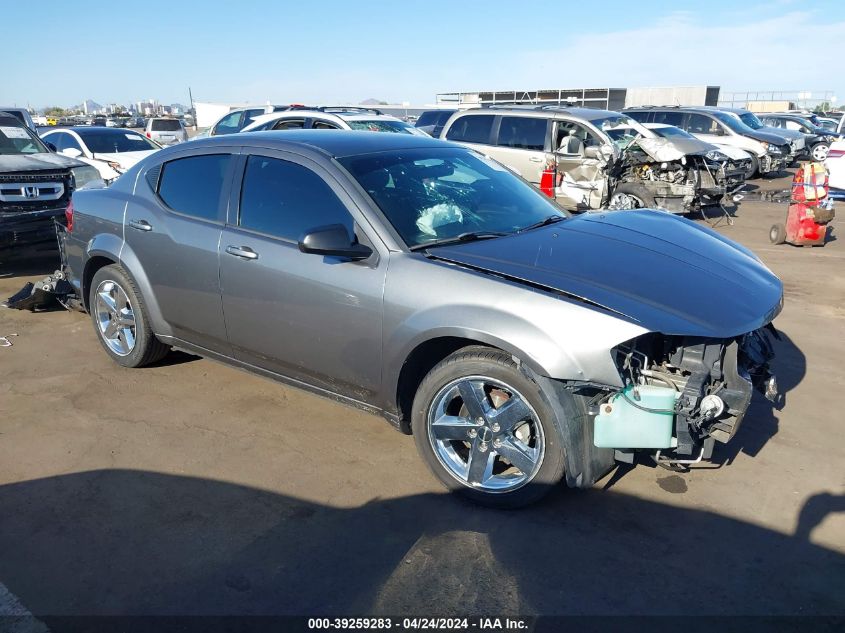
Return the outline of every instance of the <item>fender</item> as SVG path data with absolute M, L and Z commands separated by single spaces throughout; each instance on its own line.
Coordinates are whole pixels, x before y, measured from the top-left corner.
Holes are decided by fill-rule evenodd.
M 580 331 L 564 330 L 560 325 L 567 322 L 553 308 L 545 318 L 538 318 L 538 311 L 525 310 L 523 314 L 531 314 L 533 318 L 529 320 L 521 315 L 489 306 L 469 305 L 458 311 L 452 306 L 439 307 L 415 313 L 408 319 L 397 326 L 384 341 L 383 407 L 391 411 L 399 410 L 396 399 L 401 371 L 406 361 L 419 346 L 436 339 L 450 337 L 466 339 L 489 345 L 506 351 L 536 374 L 554 379 L 588 381 L 594 381 L 615 386 L 622 386 L 615 364 L 608 351 L 617 344 L 638 336 L 646 331 L 638 326 L 604 315 L 593 314 L 596 320 L 609 319 L 618 327 L 604 327 L 604 336 L 599 336 L 595 344 L 586 348 L 583 341 L 587 328 Z M 550 303 L 553 307 L 580 308 L 552 299 Z M 595 332 L 596 322 L 589 327 L 592 336 Z M 577 338 L 582 339 L 580 346 L 574 342 Z M 451 322 L 450 326 L 438 326 Z M 534 297 L 543 298 L 534 292 Z
M 161 310 L 148 278 L 141 263 L 131 247 L 123 241 L 119 262 L 131 277 L 142 297 L 149 317 L 152 330 L 155 334 L 163 336 L 173 336 L 172 330 L 163 317 Z

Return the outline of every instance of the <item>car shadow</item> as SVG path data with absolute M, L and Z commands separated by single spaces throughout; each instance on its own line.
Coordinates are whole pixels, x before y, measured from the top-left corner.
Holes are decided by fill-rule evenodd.
M 807 541 L 812 526 L 832 512 L 842 512 L 842 496 L 814 496 L 796 537 L 707 511 L 677 507 L 610 491 L 554 489 L 546 500 L 516 513 L 479 508 L 446 494 L 426 494 L 390 499 L 375 499 L 359 507 L 337 508 L 233 483 L 154 472 L 107 469 L 12 483 L 0 487 L 0 561 L 0 580 L 30 611 L 50 625 L 51 615 L 201 615 L 502 614 L 821 614 L 844 613 L 840 587 L 845 586 L 845 555 Z

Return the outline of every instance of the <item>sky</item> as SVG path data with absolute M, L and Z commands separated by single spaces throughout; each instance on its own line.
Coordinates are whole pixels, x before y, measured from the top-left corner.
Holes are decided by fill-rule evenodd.
M 165 104 L 189 103 L 188 87 L 196 101 L 251 103 L 356 103 L 369 98 L 416 105 L 432 104 L 438 92 L 697 85 L 717 85 L 726 90 L 833 90 L 841 106 L 845 100 L 845 4 L 840 0 L 697 1 L 641 2 L 546 0 L 427 0 L 420 2 L 251 0 L 247 2 L 210 0 L 156 3 L 137 9 L 68 10 L 68 1 L 39 0 L 36 20 L 30 2 L 3 3 L 0 39 L 3 79 L 0 83 L 0 105 L 71 106 L 90 98 L 99 103 L 128 103 L 154 98 Z

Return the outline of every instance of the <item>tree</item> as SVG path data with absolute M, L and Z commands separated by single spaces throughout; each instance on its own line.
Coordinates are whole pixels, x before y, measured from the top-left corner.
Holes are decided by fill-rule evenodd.
M 60 107 L 55 106 L 49 107 L 44 110 L 44 114 L 47 116 L 57 117 L 61 117 L 66 115 L 66 110 Z

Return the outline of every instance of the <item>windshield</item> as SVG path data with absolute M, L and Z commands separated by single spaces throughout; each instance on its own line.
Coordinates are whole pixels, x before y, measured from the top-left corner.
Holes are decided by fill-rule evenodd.
M 607 134 L 618 147 L 623 149 L 629 146 L 633 140 L 640 136 L 648 138 L 652 138 L 653 134 L 634 119 L 628 117 L 623 115 L 613 115 L 605 117 L 594 119 L 590 122 Z
M 27 154 L 47 153 L 49 151 L 36 135 L 27 128 L 22 126 L 6 125 L 0 125 L 0 155 Z
M 425 134 L 411 125 L 403 121 L 379 120 L 357 120 L 348 122 L 352 130 L 379 132 L 418 134 Z
M 140 134 L 132 132 L 112 132 L 92 130 L 77 131 L 91 153 L 120 153 L 124 152 L 158 150 L 159 146 Z
M 750 112 L 747 112 L 739 115 L 741 121 L 746 125 L 754 130 L 758 130 L 764 127 L 764 125 L 757 116 Z
M 552 216 L 563 218 L 567 215 L 548 198 L 498 163 L 473 151 L 456 148 L 428 148 L 384 152 L 343 158 L 338 160 L 369 194 L 408 246 L 414 247 L 471 233 L 512 233 L 543 221 Z
M 732 115 L 719 111 L 713 111 L 709 112 L 712 116 L 721 122 L 727 127 L 738 134 L 746 134 L 754 130 Z

